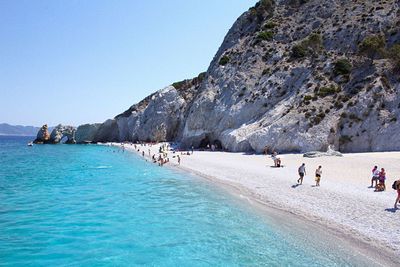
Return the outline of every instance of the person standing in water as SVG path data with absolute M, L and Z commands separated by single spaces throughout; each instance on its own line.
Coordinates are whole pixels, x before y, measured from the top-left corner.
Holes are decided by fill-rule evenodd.
M 301 185 L 303 181 L 304 175 L 306 175 L 305 163 L 301 163 L 303 164 L 298 168 L 298 172 L 300 177 L 297 181 L 297 183 L 299 183 Z
M 315 174 L 315 176 L 316 186 L 320 186 L 320 181 L 322 173 L 322 166 L 320 166 L 316 169 Z

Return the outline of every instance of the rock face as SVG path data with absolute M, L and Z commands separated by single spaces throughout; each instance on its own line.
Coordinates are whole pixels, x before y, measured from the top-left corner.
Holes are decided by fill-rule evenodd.
M 198 146 L 205 137 L 221 141 L 222 145 L 232 151 L 253 150 L 261 152 L 265 145 L 283 151 L 295 151 L 326 150 L 329 144 L 333 144 L 342 151 L 372 151 L 400 149 L 400 135 L 395 134 L 399 129 L 399 75 L 393 69 L 389 60 L 381 57 L 372 60 L 361 53 L 359 43 L 369 37 L 382 35 L 387 44 L 383 49 L 389 50 L 390 43 L 399 42 L 399 1 L 310 1 L 302 5 L 291 1 L 276 1 L 268 10 L 258 11 L 261 5 L 271 1 L 261 1 L 258 6 L 241 16 L 229 32 L 207 71 L 206 79 L 189 112 L 183 135 L 183 143 Z M 261 18 L 253 15 L 262 12 Z M 354 26 L 363 22 L 363 27 Z
M 179 141 L 183 147 L 201 147 L 213 142 L 231 151 L 262 151 L 265 146 L 281 151 L 301 152 L 314 151 L 326 151 L 330 144 L 344 152 L 400 150 L 400 96 L 400 58 L 400 3 L 396 0 L 378 1 L 374 0 L 356 1 L 332 0 L 262 0 L 238 18 L 228 33 L 206 72 L 193 79 L 175 83 L 151 95 L 121 114 L 99 126 L 94 136 L 93 141 Z
M 75 135 L 75 137 L 76 143 L 80 144 L 85 143 L 91 143 L 95 141 L 96 134 L 101 124 L 97 123 L 98 124 L 88 124 L 80 125 L 77 129 Z
M 47 143 L 49 141 L 50 137 L 50 135 L 48 131 L 48 127 L 46 123 L 45 125 L 42 126 L 38 132 L 37 135 L 36 140 L 35 138 L 34 143 L 38 144 L 43 143 Z
M 120 141 L 119 136 L 119 131 L 117 123 L 118 122 L 114 119 L 110 119 L 101 124 L 96 132 L 94 138 L 93 142 L 115 142 Z
M 76 144 L 75 137 L 76 128 L 72 126 L 65 126 L 60 124 L 56 126 L 51 133 L 50 138 L 48 142 L 51 143 L 55 144 L 60 143 L 63 138 L 67 136 L 67 140 L 64 142 L 67 144 Z
M 204 73 L 193 79 L 181 81 L 158 91 L 133 106 L 112 120 L 108 120 L 101 125 L 95 135 L 94 141 L 98 142 L 117 141 L 155 141 L 178 140 L 181 138 L 185 120 L 187 116 L 188 107 L 191 105 L 201 83 L 204 79 Z

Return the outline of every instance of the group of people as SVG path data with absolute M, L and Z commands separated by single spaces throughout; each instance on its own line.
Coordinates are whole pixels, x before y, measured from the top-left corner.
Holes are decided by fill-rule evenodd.
M 297 183 L 301 185 L 303 181 L 304 177 L 306 174 L 306 172 L 305 163 L 301 163 L 303 164 L 298 168 L 299 180 L 298 178 Z M 322 166 L 320 165 L 315 171 L 315 182 L 316 182 L 315 186 L 320 186 L 320 182 L 322 173 Z
M 378 166 L 374 166 L 373 170 L 372 168 L 372 173 L 371 184 L 370 188 L 375 188 L 375 192 L 379 192 L 387 190 L 386 189 L 385 181 L 386 179 L 386 173 L 384 168 L 382 168 L 379 170 Z M 375 181 L 375 185 L 374 187 L 374 183 Z
M 151 157 L 153 163 L 158 163 L 159 166 L 163 166 L 165 164 L 170 162 L 169 156 L 168 153 L 170 151 L 175 154 L 177 152 L 176 150 L 171 148 L 170 144 L 166 143 L 163 143 L 159 148 L 158 154 L 155 154 L 151 155 L 151 150 L 149 147 L 147 151 L 149 159 Z M 145 149 L 141 150 L 141 147 L 147 147 L 147 145 L 152 146 L 152 144 L 140 143 L 137 144 L 133 144 L 135 150 L 143 156 L 141 157 L 145 157 Z M 180 155 L 189 155 L 193 154 L 194 147 L 192 147 L 192 151 L 190 154 L 190 151 L 185 152 L 181 151 Z M 178 154 L 172 157 L 177 159 L 178 166 L 181 162 L 181 156 Z
M 274 167 L 283 167 L 282 162 L 282 157 L 277 155 L 279 154 L 274 150 L 271 154 L 271 157 L 274 163 Z M 299 179 L 297 180 L 297 184 L 301 185 L 306 174 L 305 163 L 301 163 L 303 164 L 298 168 Z M 320 166 L 316 169 L 315 174 L 315 182 L 316 182 L 315 186 L 320 186 L 320 182 L 322 173 L 322 166 Z M 265 147 L 264 152 L 266 154 L 268 154 L 269 150 L 268 147 Z
M 374 166 L 371 172 L 372 172 L 371 184 L 370 188 L 375 188 L 374 192 L 381 192 L 386 190 L 386 183 L 385 185 L 386 177 L 386 173 L 384 167 L 379 170 L 378 166 Z M 394 204 L 394 208 L 397 209 L 397 204 L 400 203 L 400 179 L 395 181 L 394 181 L 391 188 L 397 191 L 397 197 Z M 374 185 L 375 182 L 375 187 Z

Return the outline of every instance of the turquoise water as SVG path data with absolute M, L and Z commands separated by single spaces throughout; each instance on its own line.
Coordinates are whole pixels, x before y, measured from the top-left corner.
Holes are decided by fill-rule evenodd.
M 261 215 L 248 206 L 245 201 L 240 201 L 225 193 L 199 178 L 150 164 L 137 156 L 111 147 L 91 145 L 38 145 L 27 147 L 27 138 L 0 137 L 0 266 L 7 266 L 229 266 L 335 266 L 358 265 L 357 255 L 343 247 L 326 245 L 321 236 L 314 237 L 313 229 L 303 229 L 305 233 L 290 232 L 284 225 L 291 225 L 290 221 Z

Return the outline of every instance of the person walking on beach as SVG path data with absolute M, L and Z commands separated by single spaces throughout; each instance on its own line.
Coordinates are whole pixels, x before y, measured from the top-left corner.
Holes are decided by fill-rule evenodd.
M 301 185 L 303 181 L 304 175 L 306 175 L 305 163 L 301 163 L 303 164 L 298 168 L 298 172 L 300 177 L 297 181 L 297 183 L 299 183 Z
M 375 186 L 373 185 L 374 183 L 375 180 L 375 185 L 376 187 L 378 183 L 379 173 L 378 166 L 374 166 L 374 168 L 372 170 L 371 186 L 372 189 Z
M 181 160 L 179 155 L 177 155 L 178 164 L 180 165 L 180 162 Z
M 320 166 L 316 169 L 315 174 L 315 176 L 316 186 L 320 186 L 320 181 L 322 173 L 322 166 Z
M 394 185 L 394 189 L 397 190 L 397 197 L 394 204 L 394 208 L 397 209 L 397 203 L 399 203 L 400 201 L 400 180 L 396 180 L 398 181 L 395 181 Z

